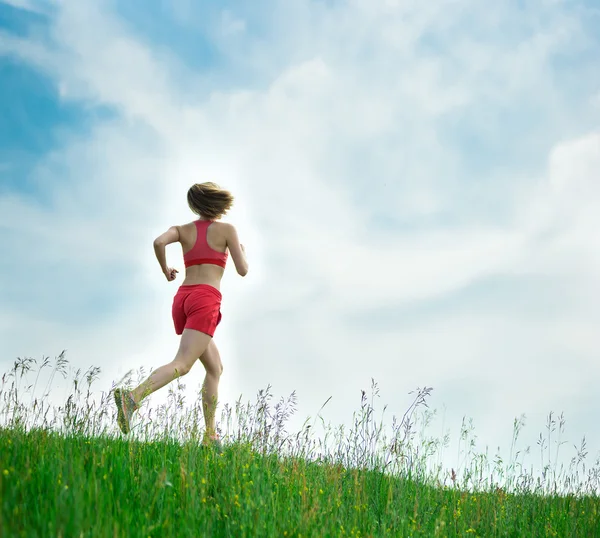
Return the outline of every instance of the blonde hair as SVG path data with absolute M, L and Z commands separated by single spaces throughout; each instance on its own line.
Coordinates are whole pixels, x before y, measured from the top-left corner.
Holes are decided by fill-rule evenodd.
M 187 197 L 188 204 L 191 210 L 196 214 L 209 220 L 215 220 L 219 219 L 226 214 L 233 204 L 234 198 L 230 192 L 221 188 L 216 184 L 212 182 L 196 183 L 188 190 Z

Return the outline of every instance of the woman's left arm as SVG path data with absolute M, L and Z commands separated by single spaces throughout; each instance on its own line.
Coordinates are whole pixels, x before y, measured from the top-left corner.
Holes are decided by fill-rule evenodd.
M 172 226 L 164 233 L 155 239 L 153 244 L 156 257 L 161 267 L 163 273 L 169 282 L 175 279 L 178 272 L 176 269 L 168 267 L 166 260 L 166 256 L 165 247 L 169 244 L 180 241 L 179 226 Z

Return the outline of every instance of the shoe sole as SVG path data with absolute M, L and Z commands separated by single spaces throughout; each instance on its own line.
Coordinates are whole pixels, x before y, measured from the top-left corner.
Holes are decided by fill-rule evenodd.
M 114 389 L 114 395 L 115 403 L 117 407 L 118 414 L 117 419 L 118 424 L 121 430 L 124 434 L 128 434 L 130 431 L 130 426 L 126 418 L 124 410 L 125 405 L 124 401 L 124 397 L 123 393 L 121 389 Z

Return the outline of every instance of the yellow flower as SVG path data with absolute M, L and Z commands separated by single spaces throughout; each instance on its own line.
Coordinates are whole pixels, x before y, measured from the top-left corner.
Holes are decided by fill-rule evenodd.
M 7 476 L 8 476 L 9 472 L 8 469 L 4 469 L 3 472 L 4 475 Z
M 201 481 L 202 484 L 206 484 L 206 482 L 205 478 L 202 478 Z
M 322 495 L 324 493 L 322 489 L 319 489 L 319 493 Z

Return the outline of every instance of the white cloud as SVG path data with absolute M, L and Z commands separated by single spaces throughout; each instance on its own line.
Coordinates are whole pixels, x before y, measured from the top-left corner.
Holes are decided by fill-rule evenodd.
M 227 37 L 233 36 L 241 34 L 245 31 L 246 27 L 245 21 L 235 16 L 232 12 L 228 10 L 224 10 L 222 13 L 221 22 L 221 30 L 224 36 Z
M 44 2 L 32 0 L 0 0 L 0 3 L 22 10 L 31 12 L 39 14 L 48 14 L 50 9 L 53 2 Z
M 168 313 L 173 286 L 164 288 L 148 245 L 155 233 L 186 218 L 185 191 L 191 182 L 210 178 L 231 188 L 239 198 L 232 215 L 251 256 L 251 273 L 244 281 L 229 271 L 224 282 L 224 322 L 217 337 L 225 364 L 222 397 L 231 401 L 242 391 L 248 397 L 271 381 L 277 394 L 300 393 L 300 421 L 333 394 L 329 417 L 334 424 L 348 417 L 372 377 L 382 383 L 382 399 L 396 415 L 403 412 L 407 392 L 417 385 L 434 385 L 434 407 L 447 404 L 454 435 L 464 412 L 490 424 L 510 424 L 521 411 L 535 416 L 566 403 L 598 370 L 593 327 L 597 327 L 598 271 L 598 133 L 583 131 L 565 140 L 563 132 L 576 132 L 587 109 L 554 82 L 553 54 L 580 45 L 577 18 L 556 7 L 538 25 L 505 6 L 480 6 L 475 2 L 428 4 L 359 1 L 332 7 L 285 3 L 295 16 L 281 17 L 280 4 L 273 5 L 274 27 L 263 45 L 251 35 L 252 19 L 245 13 L 224 15 L 242 36 L 220 44 L 235 62 L 243 59 L 265 79 L 249 88 L 221 89 L 192 95 L 199 76 L 131 35 L 104 7 L 86 1 L 62 6 L 54 31 L 55 48 L 47 67 L 66 97 L 114 107 L 120 118 L 97 127 L 90 137 L 65 148 L 59 158 L 69 180 L 53 184 L 58 175 L 49 170 L 47 188 L 57 210 L 49 227 L 40 230 L 49 217 L 20 201 L 2 199 L 4 226 L 17 231 L 19 239 L 47 234 L 44 256 L 57 262 L 72 258 L 81 272 L 123 260 L 147 279 L 149 297 L 95 331 L 66 327 L 48 329 L 45 320 L 34 321 L 35 350 L 61 339 L 80 342 L 76 356 L 103 357 L 109 376 L 124 365 L 158 367 L 176 349 Z M 510 145 L 504 112 L 520 122 L 533 108 L 545 122 L 525 125 L 527 136 L 542 141 L 529 157 L 533 163 L 505 162 L 506 184 L 479 187 L 463 162 L 472 155 L 468 142 L 451 147 L 442 134 L 461 136 L 470 129 L 493 144 Z M 587 432 L 599 448 L 600 440 L 582 409 L 572 407 L 575 437 Z M 34 63 L 44 47 L 13 41 L 9 50 Z M 493 290 L 495 279 L 506 279 L 506 295 L 472 299 L 477 289 Z M 511 304 L 540 303 L 555 295 L 555 311 L 545 313 Z M 508 444 L 510 439 L 483 425 L 486 442 Z M 23 333 L 14 333 L 7 352 L 23 349 Z M 471 399 L 466 409 L 464 394 L 455 394 L 452 387 L 469 385 Z M 387 229 L 371 225 L 380 216 L 396 223 Z M 525 278 L 543 283 L 523 293 Z M 394 310 L 404 313 L 397 325 L 387 319 Z M 81 254 L 82 241 L 98 246 Z M 497 210 L 482 217 L 483 203 Z M 441 307 L 451 297 L 456 308 Z M 109 350 L 104 333 L 112 335 Z

